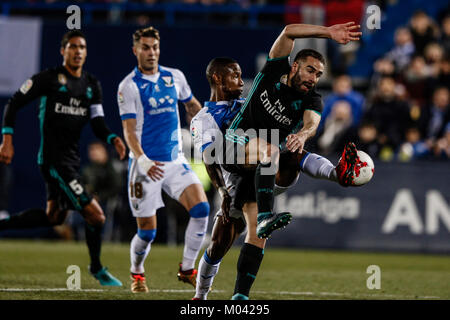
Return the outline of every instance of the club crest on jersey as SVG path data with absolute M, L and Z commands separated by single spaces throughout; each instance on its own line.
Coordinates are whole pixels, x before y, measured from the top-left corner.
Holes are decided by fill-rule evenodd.
M 30 79 L 29 79 L 25 81 L 20 88 L 20 92 L 24 94 L 26 94 L 31 88 L 33 84 L 33 81 Z
M 58 75 L 58 82 L 63 85 L 67 84 L 67 79 L 65 75 L 61 73 L 59 74 Z
M 174 79 L 170 76 L 162 76 L 164 77 L 160 77 L 162 78 L 164 82 L 166 87 L 172 87 L 174 85 L 173 80 Z
M 287 74 L 283 75 L 280 79 L 280 82 L 286 85 L 287 85 L 288 75 Z

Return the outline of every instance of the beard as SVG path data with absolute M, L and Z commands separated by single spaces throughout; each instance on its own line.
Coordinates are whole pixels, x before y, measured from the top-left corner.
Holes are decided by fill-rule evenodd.
M 310 86 L 312 85 L 306 81 L 303 81 L 300 75 L 299 71 L 297 71 L 297 73 L 292 77 L 291 82 L 292 87 L 297 91 L 304 93 L 306 93 L 314 89 L 315 86 L 314 85 Z M 306 90 L 302 89 L 301 86 L 303 85 L 308 89 Z

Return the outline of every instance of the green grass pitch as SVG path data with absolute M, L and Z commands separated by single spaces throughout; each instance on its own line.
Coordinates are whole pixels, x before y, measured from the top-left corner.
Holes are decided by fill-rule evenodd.
M 450 257 L 445 255 L 430 255 L 387 253 L 373 253 L 338 251 L 282 249 L 268 247 L 265 251 L 265 257 L 251 292 L 251 299 L 271 300 L 336 299 L 380 299 L 385 300 L 408 299 L 450 299 Z M 125 284 L 120 288 L 102 287 L 88 274 L 87 267 L 89 262 L 86 245 L 82 242 L 8 240 L 0 239 L 0 300 L 16 299 L 79 300 L 146 300 L 190 300 L 194 294 L 194 289 L 187 284 L 179 282 L 176 275 L 183 248 L 153 245 L 145 265 L 150 292 L 146 294 L 132 294 L 129 289 L 130 285 L 129 272 L 129 245 L 105 243 L 102 250 L 102 262 L 112 273 Z M 239 247 L 233 247 L 223 261 L 213 286 L 213 290 L 209 295 L 209 300 L 229 300 L 233 292 Z M 66 272 L 68 265 L 78 265 L 81 270 L 81 291 L 67 291 L 66 283 L 69 276 Z M 378 265 L 381 271 L 381 288 L 370 290 L 365 285 L 370 274 L 366 272 L 369 265 Z

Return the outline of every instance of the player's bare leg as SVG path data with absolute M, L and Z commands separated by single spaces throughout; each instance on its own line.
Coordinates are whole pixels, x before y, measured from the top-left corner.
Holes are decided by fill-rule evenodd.
M 196 260 L 206 234 L 208 223 L 208 219 L 210 208 L 206 195 L 201 184 L 190 184 L 183 192 L 180 196 L 179 201 L 189 213 L 190 217 L 185 233 L 185 241 L 183 255 L 183 259 L 179 266 L 179 270 L 177 275 L 179 280 L 190 284 L 196 287 L 196 280 L 197 270 L 194 268 Z
M 229 250 L 237 237 L 245 230 L 245 222 L 240 218 L 238 219 L 231 217 L 227 220 L 224 219 L 222 215 L 218 215 L 215 220 L 212 232 L 210 243 L 204 254 L 199 261 L 196 293 L 193 300 L 206 300 L 215 276 L 219 270 L 220 264 L 222 259 Z
M 89 268 L 90 273 L 99 281 L 101 285 L 110 286 L 122 286 L 122 282 L 109 273 L 108 269 L 101 264 L 100 259 L 102 239 L 102 230 L 105 220 L 105 216 L 102 209 L 96 199 L 92 199 L 90 203 L 85 206 L 81 212 L 86 222 L 85 232 L 86 236 L 86 241 L 88 248 L 91 261 Z
M 154 240 L 156 236 L 157 224 L 157 219 L 156 215 L 149 217 L 136 217 L 138 231 L 133 238 L 130 247 L 130 255 L 131 265 L 130 269 L 132 282 L 131 287 L 131 291 L 134 293 L 148 292 L 148 288 L 146 282 L 144 263 L 151 249 L 151 244 Z

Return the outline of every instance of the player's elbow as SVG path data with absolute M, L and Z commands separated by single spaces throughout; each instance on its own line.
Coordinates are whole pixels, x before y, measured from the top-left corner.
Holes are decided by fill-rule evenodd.
M 283 36 L 290 39 L 295 39 L 295 31 L 298 26 L 298 24 L 288 24 L 290 25 L 286 25 L 281 34 L 281 36 Z

